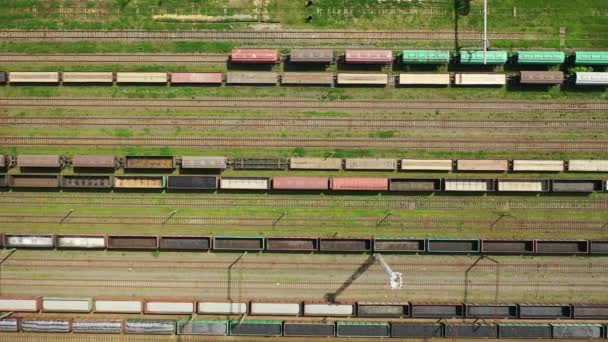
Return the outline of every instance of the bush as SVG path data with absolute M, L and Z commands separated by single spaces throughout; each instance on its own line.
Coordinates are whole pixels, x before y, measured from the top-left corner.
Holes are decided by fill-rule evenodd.
M 470 0 L 454 0 L 454 5 L 457 15 L 466 16 L 470 13 Z

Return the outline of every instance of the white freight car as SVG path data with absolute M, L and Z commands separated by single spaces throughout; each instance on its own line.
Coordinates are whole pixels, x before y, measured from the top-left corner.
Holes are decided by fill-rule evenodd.
M 455 76 L 455 85 L 470 86 L 502 86 L 506 85 L 506 81 L 507 79 L 505 74 L 489 73 L 457 73 Z
M 451 77 L 449 73 L 399 73 L 398 85 L 433 85 L 446 86 L 450 85 L 451 81 Z
M 564 171 L 564 162 L 561 160 L 513 160 L 513 171 L 523 171 L 540 172 L 538 171 L 547 172 L 560 172 Z
M 155 72 L 116 72 L 116 82 L 119 83 L 167 83 L 167 73 Z
M 113 72 L 63 72 L 62 77 L 63 84 L 68 83 L 102 83 L 109 84 L 113 83 Z
M 453 163 L 452 160 L 446 159 L 401 159 L 401 170 L 424 171 L 452 171 L 453 167 Z

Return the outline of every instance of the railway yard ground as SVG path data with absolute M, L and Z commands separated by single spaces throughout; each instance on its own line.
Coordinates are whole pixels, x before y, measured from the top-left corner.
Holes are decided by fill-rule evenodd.
M 378 341 L 381 336 L 397 341 L 470 341 L 477 336 L 504 341 L 521 333 L 520 338 L 608 338 L 608 6 L 605 0 L 488 0 L 488 56 L 483 56 L 483 0 L 394 1 L 340 0 L 161 0 L 0 0 L 0 333 L 0 342 L 58 341 L 115 342 L 263 341 L 311 341 L 310 337 L 290 336 L 287 324 L 297 322 L 314 335 L 323 324 L 338 341 Z M 79 333 L 77 321 L 104 329 L 119 324 L 111 334 Z M 189 335 L 179 323 L 209 325 Z M 376 305 L 382 312 L 365 316 L 364 305 Z M 255 312 L 254 303 L 268 304 L 269 312 Z M 478 306 L 493 312 L 477 315 L 468 309 Z M 120 309 L 129 302 L 139 303 L 139 309 Z M 297 61 L 297 53 L 311 54 L 306 62 Z M 214 324 L 222 325 L 223 333 L 207 331 Z M 103 301 L 114 303 L 111 311 L 100 309 Z M 411 332 L 425 325 L 439 331 Z M 307 306 L 320 305 L 320 313 L 309 312 Z M 206 302 L 223 309 L 202 310 Z M 299 84 L 289 84 L 289 77 L 302 77 Z M 405 58 L 408 51 L 416 54 L 414 63 Z M 82 166 L 77 157 L 97 162 Z M 574 330 L 560 333 L 561 324 Z M 399 336 L 399 324 L 409 327 Z

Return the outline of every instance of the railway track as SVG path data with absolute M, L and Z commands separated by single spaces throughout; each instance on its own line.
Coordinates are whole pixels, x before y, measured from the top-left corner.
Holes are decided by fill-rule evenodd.
M 525 139 L 515 140 L 511 137 L 502 138 L 494 135 L 491 139 L 471 139 L 467 140 L 451 139 L 413 139 L 391 138 L 384 139 L 370 138 L 309 138 L 305 137 L 283 138 L 271 138 L 261 137 L 253 138 L 231 137 L 141 137 L 37 137 L 4 136 L 0 138 L 0 145 L 4 146 L 25 147 L 43 146 L 64 147 L 89 146 L 102 147 L 132 147 L 136 146 L 155 147 L 198 148 L 236 148 L 281 149 L 306 148 L 313 149 L 404 149 L 427 150 L 460 151 L 557 151 L 562 152 L 569 151 L 606 152 L 608 148 L 608 140 L 588 141 L 571 140 L 567 141 L 531 140 Z
M 52 206 L 67 205 L 75 207 L 115 207 L 144 208 L 148 207 L 179 208 L 267 208 L 271 209 L 288 208 L 311 209 L 339 208 L 346 209 L 379 209 L 404 210 L 459 209 L 522 210 L 577 210 L 604 211 L 608 210 L 608 199 L 592 199 L 585 197 L 571 198 L 543 197 L 539 198 L 488 196 L 434 196 L 430 197 L 410 196 L 356 196 L 342 195 L 330 196 L 300 195 L 266 195 L 214 194 L 202 193 L 194 195 L 178 194 L 142 193 L 113 192 L 107 193 L 85 193 L 63 192 L 59 193 L 37 192 L 4 192 L 0 198 L 0 204 L 5 207 L 42 206 Z
M 22 63 L 33 64 L 68 65 L 81 64 L 85 65 L 96 64 L 181 64 L 207 64 L 211 65 L 220 64 L 225 64 L 229 58 L 229 54 L 217 54 L 213 53 L 207 54 L 130 54 L 111 53 L 91 54 L 14 54 L 6 53 L 0 55 L 0 64 L 18 64 Z
M 131 216 L 114 214 L 110 216 L 106 215 L 80 215 L 76 213 L 66 218 L 65 215 L 0 214 L 0 222 L 4 225 L 19 225 L 48 224 L 66 226 L 113 226 L 148 227 L 152 226 L 168 228 L 172 227 L 209 228 L 235 227 L 242 228 L 292 228 L 296 229 L 309 228 L 325 228 L 338 229 L 342 228 L 357 229 L 381 228 L 416 229 L 423 227 L 427 229 L 460 229 L 464 227 L 471 228 L 520 230 L 533 231 L 558 230 L 568 232 L 580 232 L 605 231 L 608 222 L 601 220 L 582 220 L 578 219 L 564 220 L 529 219 L 506 218 L 500 219 L 453 219 L 389 217 L 356 217 L 345 220 L 341 218 L 316 216 L 312 217 L 299 217 L 287 216 L 280 219 L 276 217 L 225 217 L 185 216 L 175 215 L 168 218 L 164 215 Z
M 96 108 L 105 111 L 111 108 L 149 110 L 182 109 L 264 110 L 281 111 L 287 110 L 294 111 L 345 111 L 366 112 L 370 111 L 391 112 L 466 112 L 519 113 L 570 113 L 574 112 L 599 113 L 608 111 L 608 101 L 601 100 L 585 101 L 565 101 L 499 100 L 473 100 L 417 99 L 377 100 L 373 99 L 359 100 L 325 100 L 301 98 L 235 98 L 161 99 L 97 98 L 66 98 L 6 97 L 0 99 L 0 109 L 24 108 L 49 110 L 55 108 Z
M 31 126 L 56 127 L 149 127 L 170 129 L 181 128 L 195 128 L 199 129 L 214 128 L 284 129 L 362 129 L 366 130 L 379 129 L 496 129 L 504 130 L 510 129 L 517 130 L 536 129 L 583 130 L 608 130 L 608 120 L 596 119 L 466 119 L 418 119 L 375 117 L 369 114 L 364 118 L 334 118 L 330 117 L 294 118 L 277 116 L 257 117 L 192 117 L 166 116 L 138 117 L 99 115 L 94 115 L 83 116 L 78 114 L 67 116 L 55 116 L 51 115 L 37 116 L 18 116 L 12 115 L 0 116 L 0 126 L 26 127 Z
M 183 30 L 179 31 L 145 30 L 21 30 L 11 29 L 0 31 L 0 41 L 68 41 L 91 40 L 102 41 L 163 40 L 186 41 L 194 40 L 199 41 L 274 42 L 278 42 L 343 43 L 352 44 L 353 42 L 362 43 L 393 42 L 422 41 L 452 41 L 456 38 L 460 41 L 480 41 L 484 38 L 482 32 L 464 31 L 457 32 L 451 31 L 436 31 L 432 30 L 420 31 L 381 31 L 329 30 L 325 31 L 315 30 L 279 30 L 269 31 L 247 30 L 233 30 L 229 31 L 217 30 Z M 491 40 L 539 40 L 555 38 L 554 36 L 545 34 L 520 32 L 490 32 L 487 37 Z
M 75 257 L 70 259 L 60 259 L 12 258 L 5 261 L 2 265 L 3 271 L 12 268 L 29 268 L 36 267 L 66 269 L 90 268 L 103 269 L 122 269 L 129 268 L 140 271 L 153 270 L 166 270 L 197 271 L 201 269 L 201 261 L 190 260 L 170 261 L 147 261 L 111 259 L 106 258 L 102 260 L 90 258 Z M 284 269 L 295 270 L 310 270 L 343 271 L 347 269 L 356 269 L 361 263 L 343 261 L 328 263 L 293 261 L 294 262 L 273 260 L 265 261 L 248 260 L 239 262 L 239 268 L 249 271 L 280 271 Z M 500 262 L 499 267 L 502 272 L 535 273 L 540 271 L 554 273 L 577 273 L 586 274 L 595 272 L 599 273 L 608 271 L 608 264 L 578 264 L 535 262 L 509 262 Z M 396 270 L 402 272 L 410 271 L 431 270 L 435 272 L 458 273 L 464 273 L 471 267 L 471 263 L 453 262 L 446 264 L 435 262 L 414 262 L 390 261 L 391 266 Z M 206 270 L 226 270 L 234 263 L 235 255 L 230 259 L 223 261 L 204 260 Z M 496 272 L 497 264 L 475 264 L 474 272 Z

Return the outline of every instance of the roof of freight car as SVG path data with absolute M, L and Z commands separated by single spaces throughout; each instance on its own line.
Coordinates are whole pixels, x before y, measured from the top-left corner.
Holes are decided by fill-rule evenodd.
M 404 63 L 427 64 L 433 64 L 438 63 L 445 64 L 449 63 L 450 59 L 450 52 L 441 50 L 402 50 L 402 60 Z
M 290 61 L 295 62 L 316 62 L 329 63 L 333 61 L 333 50 L 329 49 L 293 49 L 290 53 Z
M 460 51 L 460 63 L 465 64 L 483 64 L 484 60 L 484 51 Z M 508 59 L 508 55 L 507 51 L 486 51 L 486 60 L 487 64 L 505 64 Z
M 608 65 L 608 51 L 576 51 L 575 54 L 575 64 L 584 65 Z
M 518 64 L 562 64 L 565 60 L 565 53 L 560 51 L 520 51 L 517 55 Z
M 273 63 L 278 61 L 279 55 L 277 49 L 233 49 L 231 53 L 231 60 L 237 62 L 266 62 Z
M 346 62 L 363 63 L 391 63 L 393 59 L 392 50 L 366 50 L 352 49 L 350 50 L 346 50 L 345 57 Z

